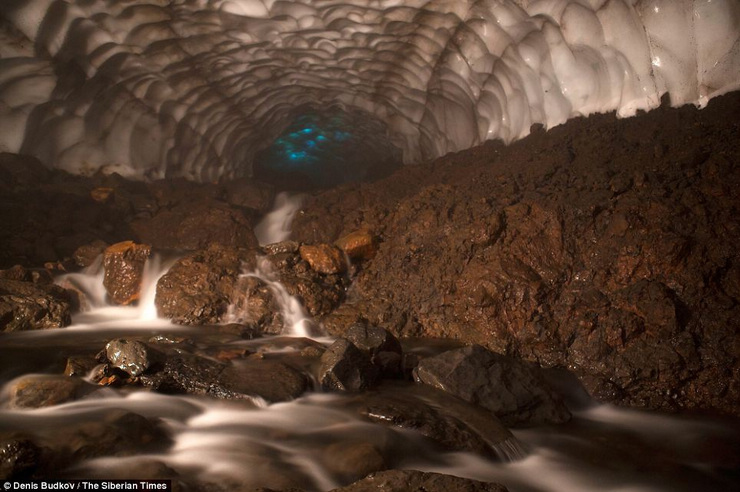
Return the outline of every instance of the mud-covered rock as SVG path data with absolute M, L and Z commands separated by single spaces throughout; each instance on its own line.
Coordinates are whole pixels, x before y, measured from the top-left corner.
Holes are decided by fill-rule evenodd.
M 474 345 L 469 347 L 447 351 L 439 355 L 422 359 L 414 371 L 414 379 L 419 383 L 426 384 L 448 392 L 464 400 L 478 405 L 491 411 L 507 425 L 516 426 L 567 422 L 570 418 L 570 413 L 560 398 L 551 389 L 538 369 L 529 363 L 491 352 L 480 346 Z
M 109 246 L 103 253 L 103 265 L 105 273 L 103 283 L 110 300 L 119 305 L 128 305 L 138 300 L 140 296 L 141 286 L 145 265 L 151 254 L 151 246 L 144 244 L 138 244 L 131 241 L 125 241 Z
M 30 282 L 0 278 L 0 331 L 8 332 L 41 329 L 59 328 L 67 326 L 71 323 L 72 302 L 69 293 L 57 285 L 48 285 Z
M 484 482 L 448 475 L 410 470 L 390 470 L 374 473 L 359 481 L 345 487 L 335 489 L 331 492 L 505 492 L 509 490 L 504 486 L 496 483 Z
M 333 343 L 324 353 L 321 357 L 320 364 L 318 371 L 320 383 L 323 389 L 345 391 L 361 391 L 372 387 L 378 379 L 379 371 L 371 362 L 368 356 L 347 340 L 340 338 Z
M 403 353 L 401 345 L 397 338 L 385 329 L 366 323 L 361 322 L 351 325 L 344 337 L 369 356 L 371 363 L 379 369 L 382 376 L 388 378 L 399 377 L 402 373 L 402 367 Z

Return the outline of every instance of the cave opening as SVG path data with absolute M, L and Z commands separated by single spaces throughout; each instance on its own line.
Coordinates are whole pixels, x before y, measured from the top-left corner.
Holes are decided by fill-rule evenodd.
M 344 109 L 338 106 L 331 106 L 324 109 L 313 106 L 304 106 L 297 109 L 285 128 L 271 144 L 256 154 L 254 164 L 254 178 L 273 184 L 280 190 L 293 191 L 303 191 L 329 188 L 349 182 L 372 181 L 388 175 L 402 165 L 402 151 L 390 141 L 387 125 L 371 114 L 357 109 Z

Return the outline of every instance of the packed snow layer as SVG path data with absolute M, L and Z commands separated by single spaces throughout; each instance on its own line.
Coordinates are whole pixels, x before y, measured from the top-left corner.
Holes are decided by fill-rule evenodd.
M 251 173 L 253 157 L 278 137 L 298 116 L 296 108 L 361 110 L 385 125 L 390 141 L 403 152 L 404 162 L 415 162 L 473 146 L 490 138 L 510 141 L 525 136 L 535 122 L 549 128 L 577 115 L 616 110 L 621 117 L 659 106 L 661 94 L 669 92 L 672 105 L 692 103 L 702 106 L 714 95 L 740 88 L 740 3 L 736 0 L 297 0 L 1 0 L 0 5 L 0 150 L 33 154 L 47 164 L 76 173 L 90 173 L 100 169 L 142 179 L 177 175 L 201 181 Z

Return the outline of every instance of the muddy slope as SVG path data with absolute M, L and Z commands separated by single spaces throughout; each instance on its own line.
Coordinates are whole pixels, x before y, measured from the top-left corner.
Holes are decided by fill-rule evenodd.
M 739 196 L 740 192 L 740 93 L 714 99 L 705 110 L 664 108 L 623 121 L 610 114 L 577 119 L 545 132 L 540 130 L 508 147 L 496 142 L 444 157 L 426 165 L 405 168 L 389 178 L 369 184 L 343 186 L 311 197 L 294 224 L 294 239 L 308 243 L 327 242 L 364 226 L 374 230 L 381 242 L 377 256 L 362 265 L 345 304 L 324 320 L 327 328 L 338 333 L 354 319 L 367 318 L 403 336 L 450 337 L 481 344 L 500 352 L 517 355 L 546 366 L 571 367 L 597 398 L 640 407 L 706 409 L 736 414 L 740 393 L 740 254 Z

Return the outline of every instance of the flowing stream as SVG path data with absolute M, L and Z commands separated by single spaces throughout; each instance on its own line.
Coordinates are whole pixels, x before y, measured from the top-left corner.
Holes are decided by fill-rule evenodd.
M 570 424 L 513 430 L 514 438 L 497 449 L 498 459 L 445 450 L 416 432 L 363 420 L 354 408 L 363 395 L 310 391 L 294 401 L 270 404 L 258 398 L 228 401 L 204 397 L 162 394 L 129 387 L 101 387 L 75 401 L 41 409 L 17 409 L 10 406 L 8 394 L 15 378 L 31 374 L 62 374 L 68 356 L 97 354 L 112 338 L 123 337 L 145 340 L 158 336 L 160 340 L 186 338 L 201 351 L 245 349 L 287 359 L 311 344 L 327 343 L 328 339 L 307 339 L 306 314 L 275 280 L 262 270 L 247 273 L 268 280 L 290 318 L 294 331 L 283 336 L 247 340 L 216 327 L 184 327 L 156 318 L 153 293 L 156 282 L 171 264 L 155 258 L 148 267 L 141 304 L 137 307 L 114 307 L 106 305 L 99 264 L 88 271 L 60 279 L 87 293 L 88 310 L 74 317 L 72 326 L 64 329 L 4 334 L 0 339 L 0 433 L 21 432 L 53 448 L 80 439 L 80 435 L 95 436 L 101 447 L 110 438 L 117 452 L 90 456 L 53 472 L 58 477 L 97 478 L 154 478 L 175 476 L 190 484 L 217 484 L 226 490 L 267 487 L 278 490 L 290 487 L 319 491 L 331 490 L 360 478 L 369 461 L 381 454 L 383 467 L 437 472 L 501 483 L 514 492 L 659 491 L 740 491 L 740 425 L 737 421 L 665 415 L 618 408 L 592 402 L 569 374 L 553 370 L 549 374 L 575 414 Z M 110 430 L 111 417 L 129 411 L 155 422 L 168 438 L 140 443 L 133 434 L 146 432 L 130 422 L 118 431 Z M 296 202 L 283 195 L 279 210 L 267 217 L 262 227 L 285 239 Z M 379 389 L 379 395 L 409 398 L 411 383 L 400 383 Z M 439 350 L 431 342 L 413 341 L 403 347 L 408 350 Z M 96 434 L 96 424 L 108 425 L 102 434 Z M 271 241 L 277 236 L 263 235 L 260 240 Z

